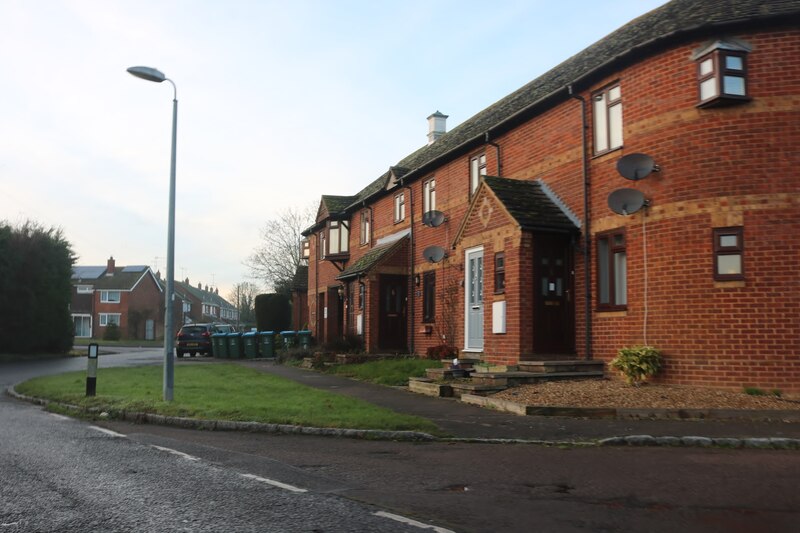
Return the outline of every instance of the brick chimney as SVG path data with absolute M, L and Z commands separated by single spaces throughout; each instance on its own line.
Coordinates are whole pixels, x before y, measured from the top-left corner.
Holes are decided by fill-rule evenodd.
M 429 126 L 428 139 L 428 145 L 432 144 L 446 132 L 446 120 L 448 116 L 443 114 L 437 110 L 436 112 L 427 118 Z
M 106 275 L 107 276 L 113 276 L 115 273 L 115 261 L 112 255 L 108 260 L 107 264 Z

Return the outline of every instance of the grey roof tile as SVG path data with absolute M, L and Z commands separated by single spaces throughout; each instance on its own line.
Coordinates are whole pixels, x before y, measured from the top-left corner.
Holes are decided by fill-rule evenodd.
M 546 105 L 549 99 L 557 96 L 561 99 L 568 98 L 566 87 L 573 83 L 578 88 L 583 84 L 590 83 L 593 75 L 599 77 L 611 65 L 640 58 L 647 52 L 672 39 L 706 34 L 721 35 L 741 24 L 768 23 L 792 24 L 800 22 L 800 0 L 674 0 L 637 18 L 470 118 L 442 136 L 433 144 L 424 146 L 400 160 L 395 167 L 403 168 L 404 174 L 427 171 L 440 159 L 451 157 L 464 150 L 483 142 L 486 132 L 508 128 L 538 105 Z M 386 182 L 389 173 L 384 173 L 357 194 L 348 208 L 352 209 L 368 198 L 380 193 Z

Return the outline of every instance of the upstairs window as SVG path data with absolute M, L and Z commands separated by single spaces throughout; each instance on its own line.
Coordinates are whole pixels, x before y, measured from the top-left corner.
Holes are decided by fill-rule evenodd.
M 714 279 L 718 281 L 725 281 L 744 280 L 743 263 L 743 227 L 713 228 L 714 274 Z
M 400 193 L 394 197 L 394 222 L 396 223 L 401 222 L 405 220 L 405 200 L 404 193 Z
M 368 244 L 370 241 L 370 210 L 363 210 L 360 215 L 360 244 Z
M 323 231 L 319 233 L 318 239 L 317 256 L 318 259 L 324 259 L 326 252 L 326 239 L 325 232 Z
M 485 176 L 487 174 L 486 165 L 486 155 L 484 154 L 474 155 L 470 160 L 470 196 L 473 195 L 479 185 L 481 176 Z
M 602 310 L 624 310 L 627 305 L 627 262 L 625 233 L 623 229 L 601 234 L 597 238 L 597 296 L 598 308 Z
M 436 181 L 434 177 L 424 182 L 423 187 L 423 213 L 427 213 L 436 209 Z
M 717 41 L 696 52 L 693 57 L 697 63 L 699 107 L 709 107 L 717 105 L 727 105 L 743 101 L 749 101 L 747 90 L 747 74 L 746 61 L 750 47 L 744 43 Z
M 593 105 L 594 147 L 595 155 L 605 153 L 620 148 L 623 144 L 622 106 L 620 85 L 616 84 L 594 94 L 592 98 Z
M 100 292 L 101 294 L 100 299 L 101 303 L 120 303 L 120 291 L 116 290 L 105 290 Z
M 309 239 L 303 239 L 301 242 L 301 259 L 308 260 L 310 257 L 310 244 L 311 244 Z
M 345 221 L 330 221 L 328 228 L 328 255 L 334 255 L 345 254 L 349 253 L 349 224 Z

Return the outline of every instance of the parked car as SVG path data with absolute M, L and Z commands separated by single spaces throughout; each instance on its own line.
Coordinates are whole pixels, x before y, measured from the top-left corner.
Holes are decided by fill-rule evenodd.
M 191 356 L 198 354 L 212 355 L 212 342 L 211 335 L 217 333 L 228 333 L 237 331 L 234 326 L 226 324 L 202 323 L 203 324 L 196 323 L 194 324 L 185 324 L 178 333 L 176 340 L 176 351 L 178 357 L 182 357 L 187 353 Z

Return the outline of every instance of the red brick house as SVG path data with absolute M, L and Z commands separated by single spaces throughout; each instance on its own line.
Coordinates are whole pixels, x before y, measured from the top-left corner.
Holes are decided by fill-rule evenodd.
M 738 389 L 748 385 L 800 393 L 800 153 L 800 1 L 675 0 L 634 20 L 446 133 L 442 113 L 430 115 L 429 144 L 409 155 L 354 196 L 323 196 L 315 224 L 306 231 L 309 254 L 308 293 L 310 329 L 322 343 L 349 334 L 360 335 L 368 351 L 423 353 L 444 342 L 493 364 L 555 358 L 612 359 L 620 347 L 638 344 L 654 345 L 665 355 L 664 382 Z
M 139 339 L 150 339 L 163 338 L 164 318 L 163 307 L 164 303 L 163 288 L 148 266 L 133 266 L 117 267 L 112 256 L 106 266 L 74 266 L 72 278 L 73 294 L 70 308 L 75 326 L 75 337 L 100 339 L 110 323 L 118 325 L 122 338 Z
M 200 323 L 207 322 L 221 322 L 236 324 L 238 320 L 238 311 L 235 306 L 219 295 L 219 290 L 198 283 L 196 287 L 192 286 L 188 278 L 182 282 L 176 280 L 175 285 L 176 294 L 180 296 L 183 301 L 181 314 L 176 316 L 183 318 L 177 320 L 177 324 L 196 322 Z

